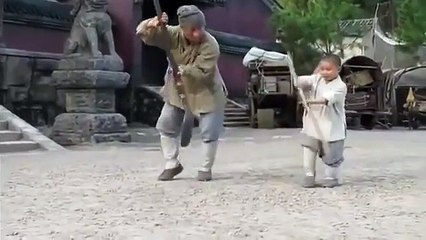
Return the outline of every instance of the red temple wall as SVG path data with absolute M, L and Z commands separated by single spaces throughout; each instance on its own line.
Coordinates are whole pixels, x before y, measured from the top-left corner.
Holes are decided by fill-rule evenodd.
M 9 48 L 13 48 L 23 50 L 56 53 L 62 53 L 64 43 L 69 33 L 65 31 L 31 27 L 23 25 L 11 24 L 5 23 L 4 26 L 3 33 L 6 45 Z
M 219 60 L 219 68 L 229 93 L 230 97 L 242 97 L 246 96 L 246 91 L 248 79 L 249 75 L 247 70 L 242 64 L 242 57 L 237 55 L 222 54 Z
M 205 14 L 208 27 L 217 31 L 225 32 L 261 39 L 270 39 L 275 37 L 269 25 L 269 18 L 271 11 L 261 0 L 234 0 L 232 1 L 228 1 L 224 7 L 216 6 L 218 7 L 209 8 L 202 10 Z
M 5 42 L 8 48 L 14 48 L 22 50 L 55 53 L 62 53 L 65 41 L 69 35 L 69 31 L 65 31 L 36 27 L 14 24 L 4 23 L 4 34 Z M 133 47 L 134 46 L 133 42 L 135 38 L 130 37 L 135 35 L 135 29 L 133 21 L 133 1 L 129 0 L 112 0 L 110 3 L 109 11 L 115 24 L 113 29 L 117 52 L 123 59 L 126 65 L 130 65 L 133 59 L 134 50 Z

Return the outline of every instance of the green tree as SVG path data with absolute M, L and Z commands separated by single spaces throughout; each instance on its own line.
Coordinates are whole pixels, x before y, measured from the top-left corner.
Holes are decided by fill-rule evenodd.
M 350 0 L 351 3 L 358 5 L 361 10 L 361 17 L 368 18 L 369 18 L 373 17 L 376 9 L 377 4 L 387 2 L 389 2 L 389 0 Z
M 426 0 L 398 0 L 397 3 L 397 25 L 396 34 L 399 40 L 405 43 L 404 48 L 410 52 L 417 51 L 418 48 L 426 43 Z
M 273 14 L 271 20 L 272 25 L 279 33 L 279 37 L 287 50 L 293 55 L 297 71 L 303 73 L 312 71 L 312 67 L 318 59 L 318 56 L 322 53 L 331 53 L 342 48 L 343 35 L 339 27 L 339 21 L 358 17 L 360 13 L 358 5 L 352 3 L 351 0 L 340 0 L 337 5 L 335 1 L 325 0 L 281 0 L 282 9 L 277 9 Z

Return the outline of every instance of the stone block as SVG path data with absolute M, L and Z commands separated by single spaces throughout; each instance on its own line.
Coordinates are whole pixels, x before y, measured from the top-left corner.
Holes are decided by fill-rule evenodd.
M 7 86 L 14 85 L 12 86 L 17 86 L 21 85 L 22 86 L 27 85 L 30 83 L 32 74 L 32 68 L 33 60 L 29 58 L 19 57 L 7 57 L 6 67 L 5 71 L 6 71 L 5 81 Z
M 258 128 L 261 128 L 270 129 L 274 128 L 274 109 L 258 109 L 257 112 Z
M 92 140 L 92 142 L 96 143 L 111 142 L 131 142 L 131 137 L 130 133 L 126 132 L 127 133 L 120 133 L 102 134 L 94 134 Z
M 65 109 L 66 103 L 66 94 L 65 94 L 67 90 L 65 89 L 57 89 L 56 94 L 56 104 L 57 106 L 62 108 Z
M 101 58 L 87 58 L 87 56 L 68 57 L 61 60 L 58 65 L 58 70 L 100 70 L 120 72 L 124 69 L 123 63 L 121 59 L 110 55 L 106 55 Z
M 50 72 L 54 71 L 54 70 L 58 69 L 59 60 L 53 59 L 35 59 L 34 69 L 37 71 Z
M 9 87 L 7 94 L 8 94 L 8 99 L 13 102 L 22 102 L 27 100 L 28 98 L 28 89 L 25 87 Z
M 46 75 L 42 74 L 39 72 L 34 72 L 33 74 L 33 78 L 32 85 L 49 85 L 53 87 L 54 87 L 53 81 L 50 75 Z
M 47 103 L 48 102 L 55 103 L 56 99 L 56 90 L 54 87 L 47 85 L 35 85 L 31 87 L 29 91 L 29 95 L 32 102 L 43 102 Z
M 58 143 L 62 145 L 74 145 L 89 142 L 96 143 L 100 142 L 119 141 L 126 142 L 130 141 L 130 135 L 127 131 L 127 125 L 125 117 L 118 113 L 106 114 L 71 113 L 63 113 L 56 117 L 52 130 L 51 138 Z
M 54 132 L 50 137 L 57 143 L 63 146 L 80 145 L 78 144 L 87 143 L 92 143 L 115 142 L 129 142 L 131 141 L 131 137 L 130 133 L 124 133 L 102 134 L 95 134 L 90 136 L 86 136 L 81 133 L 59 132 Z
M 68 88 L 93 88 L 91 89 L 100 88 L 111 88 L 115 89 L 120 88 L 125 88 L 129 82 L 130 76 L 128 73 L 122 72 L 116 72 L 97 70 L 76 70 L 72 71 L 64 70 L 60 70 L 52 72 L 52 78 L 57 88 L 61 89 Z
M 127 132 L 127 124 L 126 119 L 123 115 L 116 113 L 95 114 L 87 113 L 64 113 L 59 115 L 55 119 L 55 123 L 53 127 L 52 131 L 69 132 L 86 132 L 90 134 L 99 133 Z
M 6 70 L 7 66 L 6 65 L 6 61 L 7 57 L 3 55 L 0 55 L 0 89 L 6 90 L 8 87 L 6 79 Z
M 29 92 L 31 99 L 31 101 L 40 102 L 50 102 L 54 103 L 56 100 L 56 89 L 54 85 L 52 84 L 52 80 L 50 76 L 44 76 L 39 72 L 34 72 L 33 76 L 33 80 L 31 88 L 30 87 Z
M 80 90 L 65 90 L 65 107 L 67 112 L 92 113 L 111 113 L 115 111 L 115 95 L 113 89 L 82 89 Z
M 52 132 L 49 137 L 49 138 L 53 140 L 57 143 L 63 146 L 79 145 L 79 144 L 87 142 L 91 142 L 91 137 L 85 137 L 83 133 L 79 132 L 75 133 L 69 132 L 59 132 L 55 131 L 57 132 Z

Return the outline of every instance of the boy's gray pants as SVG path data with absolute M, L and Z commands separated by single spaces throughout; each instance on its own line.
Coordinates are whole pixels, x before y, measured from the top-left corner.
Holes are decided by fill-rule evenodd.
M 163 153 L 166 161 L 170 158 L 177 159 L 178 155 L 178 146 L 179 148 L 178 138 L 180 134 L 182 122 L 185 114 L 184 110 L 169 104 L 170 103 L 165 102 L 159 118 L 157 122 L 156 127 L 159 132 L 162 139 L 166 139 L 164 142 L 168 144 L 162 144 Z M 198 117 L 200 130 L 201 130 L 201 136 L 203 143 L 203 154 L 204 162 L 201 168 L 202 171 L 210 171 L 214 162 L 219 139 L 220 135 L 223 130 L 224 114 L 224 107 L 214 112 L 203 113 Z M 168 157 L 167 151 L 176 152 L 172 154 Z M 174 149 L 167 149 L 172 148 Z
M 329 155 L 325 155 L 324 152 L 323 144 L 320 140 L 304 135 L 302 142 L 302 146 L 305 147 L 309 148 L 313 151 L 318 153 L 319 157 L 321 158 L 325 165 L 329 166 L 330 167 L 339 167 L 342 163 L 344 160 L 343 152 L 344 150 L 344 140 L 335 141 L 331 142 L 328 142 L 330 151 Z
M 329 146 L 329 154 L 325 156 L 324 151 L 323 144 L 320 140 L 304 135 L 302 142 L 302 147 L 304 148 L 303 165 L 304 163 L 305 176 L 315 176 L 316 168 L 315 164 L 317 155 L 321 158 L 325 165 L 325 179 L 333 179 L 340 180 L 340 167 L 344 159 L 343 153 L 344 149 L 344 140 L 328 142 Z

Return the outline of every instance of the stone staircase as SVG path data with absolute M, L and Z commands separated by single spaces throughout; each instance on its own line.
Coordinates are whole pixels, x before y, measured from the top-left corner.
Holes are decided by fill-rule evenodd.
M 36 150 L 41 151 L 45 150 L 48 151 L 65 150 L 64 148 L 50 139 L 45 136 L 39 131 L 4 107 L 0 105 L 0 155 L 8 153 L 16 153 L 32 151 Z
M 225 110 L 225 117 L 224 126 L 227 127 L 247 127 L 250 125 L 248 112 L 247 107 L 232 100 L 228 99 L 228 101 Z
M 35 142 L 30 140 L 26 140 L 23 136 L 22 132 L 9 127 L 9 122 L 6 120 L 1 120 L 0 123 L 0 154 L 4 153 L 21 152 L 29 151 L 33 150 L 40 149 L 40 148 L 39 144 Z

